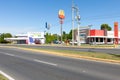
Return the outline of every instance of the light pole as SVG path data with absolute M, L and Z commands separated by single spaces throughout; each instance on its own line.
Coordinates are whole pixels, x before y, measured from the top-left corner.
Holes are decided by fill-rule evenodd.
M 78 26 L 78 32 L 77 30 L 78 34 L 78 40 L 77 38 L 78 46 L 82 45 L 80 43 L 80 32 L 79 34 L 80 28 L 79 30 L 80 24 L 80 18 L 79 11 L 78 7 L 74 6 L 73 2 L 72 5 L 72 27 L 73 25 L 72 34 L 72 44 L 74 47 L 74 11 L 76 11 L 76 19 Z
M 80 46 L 81 45 L 80 40 L 80 23 L 78 23 L 78 46 Z
M 72 44 L 74 47 L 74 4 L 72 0 Z
M 74 2 L 72 0 L 72 29 L 73 27 L 72 32 L 72 44 L 74 47 L 74 11 L 76 11 L 76 18 L 78 26 L 78 32 L 77 30 L 78 34 L 78 38 L 77 40 L 79 47 L 80 45 L 80 33 L 79 32 L 80 28 L 79 30 L 80 24 L 80 19 L 79 10 L 77 6 L 74 6 Z
M 78 41 L 78 46 L 80 46 L 81 45 L 80 40 L 80 27 L 79 29 L 80 25 L 80 18 L 79 11 L 78 7 L 74 8 L 76 9 L 76 18 L 78 25 L 78 38 L 77 43 Z

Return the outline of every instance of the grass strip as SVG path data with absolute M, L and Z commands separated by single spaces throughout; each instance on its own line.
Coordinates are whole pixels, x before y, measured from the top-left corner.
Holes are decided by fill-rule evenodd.
M 120 54 L 116 54 L 112 53 L 114 54 L 104 53 L 98 52 L 88 51 L 84 52 L 80 51 L 66 50 L 51 49 L 49 48 L 32 48 L 24 46 L 17 46 L 17 48 L 20 48 L 24 50 L 25 48 L 25 50 L 28 49 L 32 50 L 33 51 L 38 50 L 36 51 L 50 54 L 56 54 L 60 55 L 65 54 L 64 56 L 76 56 L 78 58 L 84 58 L 89 59 L 96 58 L 101 61 L 101 60 L 104 61 L 104 60 L 101 59 L 105 59 L 105 61 L 107 60 L 109 62 L 113 62 L 120 63 Z M 92 59 L 95 60 L 97 59 Z
M 7 78 L 0 74 L 0 80 L 9 80 Z
M 120 55 L 118 54 L 110 54 L 106 53 L 94 52 L 89 51 L 87 52 L 76 51 L 68 50 L 62 50 L 52 49 L 38 48 L 29 48 L 32 49 L 42 50 L 56 52 L 61 53 L 73 55 L 84 56 L 90 57 L 103 59 L 116 60 L 120 61 Z

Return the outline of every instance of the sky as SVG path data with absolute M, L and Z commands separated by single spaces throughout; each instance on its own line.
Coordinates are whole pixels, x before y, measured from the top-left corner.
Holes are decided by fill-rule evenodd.
M 43 32 L 45 31 L 54 34 L 60 34 L 60 22 L 59 24 L 60 19 L 58 17 L 58 11 L 61 9 L 63 9 L 65 13 L 65 17 L 64 22 L 62 27 L 64 32 L 68 33 L 72 28 L 72 0 L 0 0 L 0 33 L 9 33 L 14 34 L 30 32 Z M 109 24 L 113 29 L 114 23 L 116 21 L 120 23 L 120 0 L 73 0 L 75 6 L 76 5 L 79 9 L 79 13 L 81 17 L 80 23 L 80 27 L 89 26 L 87 25 L 92 25 L 91 29 L 100 29 L 100 25 L 106 23 L 104 24 Z M 45 24 L 46 22 L 51 25 L 50 27 L 50 31 L 45 28 Z M 75 28 L 77 28 L 77 23 L 75 20 Z

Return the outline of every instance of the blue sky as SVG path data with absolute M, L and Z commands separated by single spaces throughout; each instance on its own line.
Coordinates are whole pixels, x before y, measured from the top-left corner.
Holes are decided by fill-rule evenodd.
M 63 31 L 66 31 L 67 33 L 72 29 L 71 20 L 71 12 L 72 0 L 0 0 L 0 33 L 7 32 L 14 34 L 20 33 L 31 32 L 38 32 L 45 31 L 45 22 L 47 22 L 52 25 L 49 31 L 51 33 L 56 33 L 60 34 L 60 26 L 59 22 L 58 13 L 59 9 L 63 9 L 65 12 L 65 18 L 63 26 Z M 74 4 L 75 4 L 79 7 L 81 19 L 81 23 L 80 26 L 94 25 L 91 27 L 94 29 L 99 29 L 101 24 L 106 23 L 113 27 L 113 24 L 115 21 L 120 22 L 120 0 L 74 0 Z

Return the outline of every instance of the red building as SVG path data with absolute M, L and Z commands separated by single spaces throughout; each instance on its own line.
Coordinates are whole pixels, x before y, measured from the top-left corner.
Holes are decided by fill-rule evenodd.
M 118 29 L 118 22 L 115 22 L 114 25 L 114 31 L 101 30 L 91 29 L 93 30 L 88 29 L 90 28 L 86 29 L 86 32 L 84 28 L 83 31 L 81 28 L 79 32 L 81 34 L 79 35 L 80 37 L 80 42 L 82 43 L 97 44 L 120 44 L 120 38 L 119 34 L 120 36 L 120 31 Z M 78 40 L 77 37 L 78 36 L 77 33 L 78 30 L 76 30 L 76 34 L 74 35 L 76 35 L 76 39 L 74 40 Z

